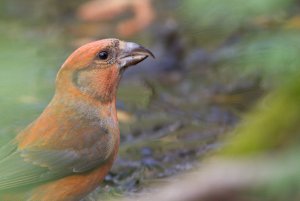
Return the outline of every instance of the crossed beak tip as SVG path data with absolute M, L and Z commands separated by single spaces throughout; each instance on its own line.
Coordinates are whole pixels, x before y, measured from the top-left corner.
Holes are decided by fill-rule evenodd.
M 130 42 L 124 42 L 124 43 L 120 49 L 121 49 L 121 53 L 119 57 L 120 61 L 120 67 L 125 68 L 123 67 L 127 67 L 138 64 L 139 63 L 146 59 L 148 57 L 150 57 L 155 58 L 154 54 L 151 51 L 144 47 L 138 44 Z

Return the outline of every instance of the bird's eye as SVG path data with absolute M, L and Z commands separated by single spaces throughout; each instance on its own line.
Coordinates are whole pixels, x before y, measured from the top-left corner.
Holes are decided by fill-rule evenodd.
M 108 52 L 107 51 L 103 51 L 99 53 L 98 56 L 100 60 L 106 60 L 108 57 Z

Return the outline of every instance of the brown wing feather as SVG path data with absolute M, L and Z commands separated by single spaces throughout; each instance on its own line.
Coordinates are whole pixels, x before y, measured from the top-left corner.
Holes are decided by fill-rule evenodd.
M 98 139 L 94 141 L 94 143 L 91 147 L 90 143 L 82 149 L 78 150 L 72 149 L 52 150 L 34 147 L 26 148 L 21 150 L 16 148 L 16 144 L 14 143 L 7 144 L 5 148 L 9 154 L 0 161 L 0 191 L 2 190 L 14 188 L 52 180 L 73 174 L 79 174 L 93 169 L 99 166 L 109 158 L 113 151 L 113 139 L 111 135 L 103 131 L 104 132 L 93 134 L 98 136 Z

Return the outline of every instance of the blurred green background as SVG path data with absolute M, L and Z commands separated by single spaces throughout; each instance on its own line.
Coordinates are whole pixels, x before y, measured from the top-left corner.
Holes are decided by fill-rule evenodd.
M 26 0 L 0 0 L 0 146 L 8 141 L 39 115 L 53 95 L 55 75 L 60 66 L 71 52 L 84 43 L 103 38 L 114 37 L 143 44 L 155 53 L 157 60 L 149 60 L 126 72 L 119 89 L 118 102 L 122 144 L 119 157 L 112 170 L 100 188 L 90 195 L 88 199 L 118 197 L 142 191 L 175 175 L 196 168 L 198 163 L 212 155 L 234 158 L 252 158 L 266 156 L 273 157 L 279 155 L 299 164 L 300 85 L 299 81 L 300 57 L 300 0 L 252 0 L 248 1 L 234 0 L 163 0 L 98 0 L 90 2 L 82 0 Z M 300 200 L 300 172 L 292 178 L 288 174 L 284 174 L 271 185 L 267 181 L 259 190 L 251 188 L 252 200 Z M 281 172 L 289 172 L 283 168 Z

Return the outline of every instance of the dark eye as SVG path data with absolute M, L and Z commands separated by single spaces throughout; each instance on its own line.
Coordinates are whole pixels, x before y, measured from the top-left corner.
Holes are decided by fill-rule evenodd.
M 98 56 L 100 60 L 106 60 L 108 57 L 108 52 L 107 51 L 103 51 L 99 53 Z

